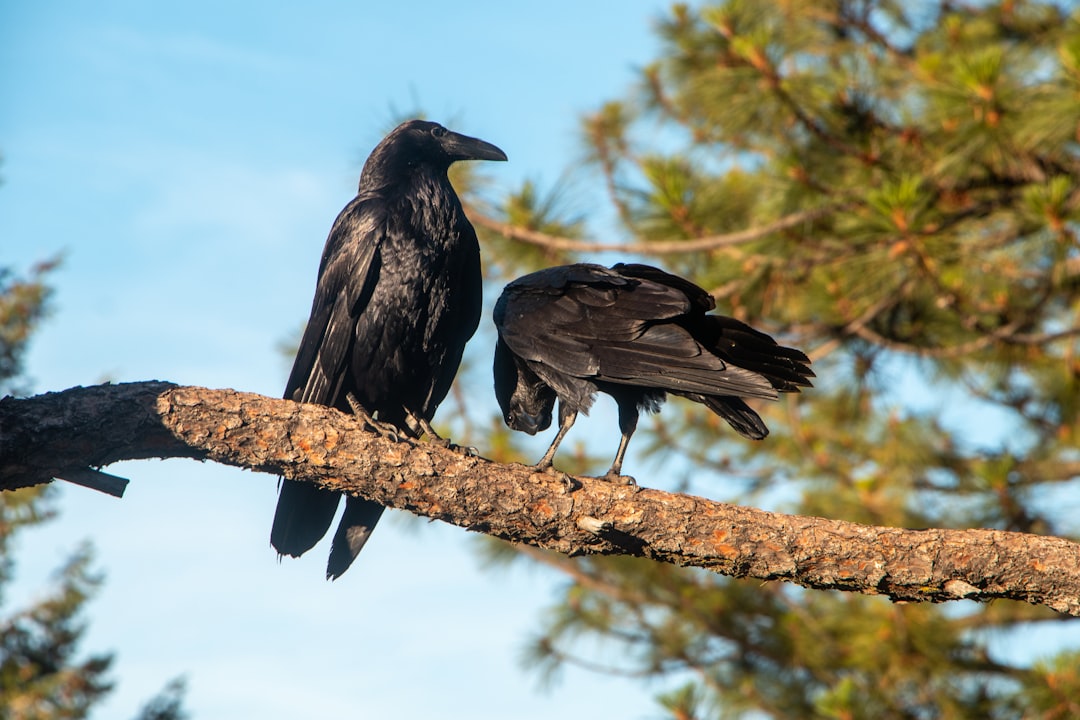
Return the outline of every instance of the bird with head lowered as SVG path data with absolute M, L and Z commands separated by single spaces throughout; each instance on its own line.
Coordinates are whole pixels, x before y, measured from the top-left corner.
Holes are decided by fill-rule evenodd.
M 513 429 L 532 434 L 549 428 L 556 399 L 559 403 L 559 431 L 536 468 L 550 469 L 556 450 L 580 412 L 588 412 L 598 391 L 612 396 L 617 402 L 621 441 L 606 478 L 630 481 L 621 474 L 625 453 L 642 410 L 657 412 L 669 392 L 705 405 L 745 438 L 762 440 L 769 432 L 763 420 L 742 398 L 775 400 L 780 392 L 796 392 L 811 385 L 810 359 L 797 349 L 780 346 L 772 338 L 735 319 L 708 313 L 716 307 L 713 297 L 692 282 L 645 264 L 617 264 L 610 268 L 584 263 L 547 268 L 508 283 L 494 307 L 494 320 L 498 333 L 494 363 L 495 392 L 506 424 Z
M 482 280 L 478 239 L 446 174 L 452 163 L 465 160 L 507 160 L 504 152 L 488 142 L 453 132 L 434 122 L 411 120 L 396 127 L 373 149 L 362 170 L 357 196 L 340 212 L 331 229 L 323 251 L 312 308 L 284 394 L 287 399 L 329 406 L 361 416 L 370 426 L 383 434 L 416 437 L 431 432 L 430 420 L 450 389 L 466 344 L 478 326 L 481 309 Z M 330 527 L 341 495 L 309 483 L 282 479 L 270 542 L 280 555 L 299 556 L 315 545 Z M 350 495 L 331 546 L 326 577 L 337 578 L 349 567 L 369 537 L 384 509 L 380 504 Z

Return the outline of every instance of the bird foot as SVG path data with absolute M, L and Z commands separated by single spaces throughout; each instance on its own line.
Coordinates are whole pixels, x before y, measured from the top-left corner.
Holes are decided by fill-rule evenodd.
M 542 461 L 530 467 L 538 473 L 543 473 L 549 475 L 555 475 L 564 486 L 568 492 L 573 492 L 581 488 L 581 483 L 577 480 L 573 476 L 554 468 L 551 462 L 546 463 Z
M 400 429 L 389 423 L 382 422 L 377 420 L 363 407 L 352 393 L 346 393 L 346 399 L 355 416 L 370 430 L 382 437 L 396 443 L 401 440 Z
M 637 487 L 637 483 L 634 477 L 609 470 L 605 475 L 596 477 L 597 479 L 604 480 L 616 484 Z
M 428 434 L 427 439 L 428 442 L 469 457 L 479 457 L 479 450 L 473 446 L 464 446 L 455 443 L 446 438 L 436 435 L 432 436 Z
M 459 445 L 453 442 L 449 439 L 441 436 L 433 429 L 429 423 L 418 416 L 410 412 L 409 417 L 423 434 L 427 442 L 434 444 L 469 457 L 479 457 L 479 451 L 476 447 Z
M 411 427 L 421 433 L 426 437 L 427 441 L 456 452 L 460 452 L 468 456 L 478 456 L 479 452 L 476 448 L 461 446 L 454 443 L 438 434 L 431 425 L 429 421 L 407 408 L 405 410 Z
M 368 416 L 367 418 L 362 418 L 367 428 L 380 436 L 395 443 L 400 442 L 402 439 L 399 428 L 389 423 L 382 422 Z

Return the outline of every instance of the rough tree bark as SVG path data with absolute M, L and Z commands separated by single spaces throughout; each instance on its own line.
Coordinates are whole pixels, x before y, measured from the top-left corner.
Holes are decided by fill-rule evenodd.
M 76 388 L 29 398 L 0 400 L 0 491 L 64 478 L 94 476 L 94 468 L 129 459 L 181 457 L 209 460 L 311 482 L 504 539 L 575 555 L 588 553 L 627 554 L 744 577 L 793 582 L 809 588 L 843 590 L 884 595 L 897 601 L 1012 598 L 1080 617 L 1080 545 L 1059 538 L 990 530 L 914 530 L 868 526 L 828 519 L 787 515 L 589 478 L 537 472 L 528 466 L 500 464 L 428 443 L 394 442 L 365 431 L 354 418 L 328 408 L 233 391 L 146 382 Z

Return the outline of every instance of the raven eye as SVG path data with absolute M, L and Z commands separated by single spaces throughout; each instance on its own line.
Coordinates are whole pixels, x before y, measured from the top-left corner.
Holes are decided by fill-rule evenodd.
M 443 127 L 437 126 L 432 128 L 430 132 L 433 136 L 437 138 L 441 138 L 446 135 L 448 131 Z

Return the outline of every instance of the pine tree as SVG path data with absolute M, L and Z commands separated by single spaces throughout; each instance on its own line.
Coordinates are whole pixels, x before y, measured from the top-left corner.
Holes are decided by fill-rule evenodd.
M 20 391 L 19 380 L 23 374 L 23 357 L 33 330 L 46 314 L 51 291 L 45 280 L 49 272 L 55 268 L 60 260 L 55 259 L 37 264 L 26 277 L 18 277 L 12 268 L 0 266 L 0 396 L 16 394 Z
M 741 441 L 700 407 L 673 400 L 636 442 L 686 472 L 672 481 L 698 494 L 877 525 L 997 528 L 1069 536 L 1079 531 L 1069 514 L 1080 475 L 1080 71 L 1080 13 L 1050 2 L 902 3 L 880 0 L 763 3 L 734 0 L 697 8 L 675 6 L 658 26 L 665 46 L 631 99 L 606 103 L 583 121 L 589 156 L 626 235 L 626 253 L 639 253 L 710 288 L 721 309 L 812 353 L 818 378 L 815 389 L 764 408 L 773 434 L 760 444 Z M 671 717 L 969 718 L 1080 717 L 1080 651 L 1051 646 L 1037 662 L 990 651 L 991 637 L 1019 638 L 1025 626 L 1066 622 L 1049 611 L 1014 602 L 957 606 L 893 605 L 886 600 L 720 578 L 712 574 L 624 558 L 569 558 L 522 552 L 565 573 L 569 581 L 528 656 L 545 673 L 575 664 L 683 685 L 659 699 Z M 519 271 L 604 246 L 581 241 L 581 218 L 560 222 L 556 207 L 528 201 L 535 187 L 507 200 L 509 231 L 488 220 L 478 223 L 526 243 L 501 242 L 498 266 Z M 497 432 L 503 459 L 517 456 L 512 438 Z
M 16 611 L 7 607 L 3 590 L 13 580 L 15 542 L 18 531 L 56 518 L 53 501 L 56 491 L 53 485 L 44 485 L 0 493 L 0 611 L 0 720 L 60 720 L 85 718 L 114 686 L 108 674 L 114 656 L 108 652 L 79 657 L 79 645 L 86 627 L 82 614 L 86 604 L 103 579 L 91 569 L 93 555 L 89 544 L 78 548 L 56 573 L 54 587 L 30 606 Z M 34 329 L 47 312 L 51 291 L 46 279 L 56 260 L 38 265 L 27 277 L 19 277 L 9 268 L 0 268 L 0 395 L 17 392 L 24 386 L 23 356 Z M 182 720 L 187 716 L 182 706 L 183 681 L 174 681 L 143 707 L 136 720 Z

